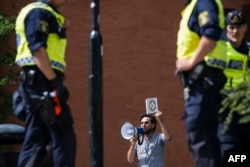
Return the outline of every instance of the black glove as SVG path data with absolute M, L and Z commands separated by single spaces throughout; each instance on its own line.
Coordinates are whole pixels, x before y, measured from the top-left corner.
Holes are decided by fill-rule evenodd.
M 56 91 L 57 97 L 58 97 L 60 102 L 62 103 L 66 103 L 69 97 L 69 93 L 67 88 L 63 85 L 63 80 L 61 78 L 57 77 L 51 80 L 50 81 L 51 86 L 54 91 Z

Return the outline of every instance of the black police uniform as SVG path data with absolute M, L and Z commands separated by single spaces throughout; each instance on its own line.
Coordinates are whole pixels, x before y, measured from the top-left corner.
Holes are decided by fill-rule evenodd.
M 47 95 L 45 96 L 44 92 L 50 93 L 54 89 L 53 85 L 35 65 L 27 65 L 23 64 L 22 67 L 22 77 L 21 75 L 22 82 L 19 86 L 23 88 L 21 92 L 22 96 L 26 101 L 25 121 L 26 125 L 24 142 L 23 142 L 18 162 L 18 167 L 30 167 L 49 166 L 47 160 L 53 158 L 52 167 L 75 167 L 76 143 L 76 138 L 73 127 L 73 120 L 69 105 L 66 103 L 69 97 L 69 93 L 66 87 L 62 83 L 64 76 L 63 72 L 55 69 L 54 70 L 57 75 L 58 87 L 60 87 L 59 94 L 62 93 L 60 100 L 60 103 L 62 111 L 58 117 L 52 114 L 54 108 L 51 109 L 51 99 L 46 101 Z M 47 47 L 48 43 L 47 42 L 48 34 L 39 32 L 39 22 L 42 20 L 48 22 L 50 26 L 49 33 L 58 31 L 58 27 L 55 16 L 47 10 L 39 8 L 35 8 L 28 13 L 25 19 L 25 32 L 29 49 L 33 52 L 41 46 Z M 52 150 L 51 155 L 48 154 L 48 149 L 46 152 L 49 142 Z M 47 4 L 49 3 L 46 0 L 40 1 Z M 56 9 L 52 8 L 56 11 Z

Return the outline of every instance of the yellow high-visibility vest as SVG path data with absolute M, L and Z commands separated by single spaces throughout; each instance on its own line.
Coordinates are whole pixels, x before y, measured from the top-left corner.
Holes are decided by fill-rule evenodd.
M 180 23 L 179 29 L 177 37 L 177 58 L 186 57 L 184 58 L 189 58 L 193 56 L 195 51 L 198 46 L 200 39 L 199 35 L 195 32 L 191 31 L 189 27 L 188 26 L 188 22 L 191 16 L 193 10 L 197 1 L 198 0 L 192 0 L 181 13 L 182 17 L 182 19 Z M 213 67 L 224 69 L 226 65 L 226 41 L 220 40 L 218 40 L 214 49 L 207 55 L 206 55 L 204 59 L 207 65 Z M 222 4 L 220 0 L 215 0 L 216 3 L 218 7 L 219 26 L 220 26 L 222 30 L 225 26 L 225 19 L 224 12 Z
M 238 85 L 246 81 L 250 81 L 250 72 L 248 68 L 248 62 L 250 54 L 250 51 L 248 55 L 243 54 L 234 49 L 230 43 L 231 42 L 227 42 L 227 65 L 225 69 L 224 68 L 224 72 L 227 78 L 227 81 L 224 87 L 225 90 L 229 90 Z
M 55 11 L 50 6 L 45 3 L 39 2 L 34 2 L 24 7 L 19 14 L 16 21 L 16 26 L 15 31 L 16 29 L 17 47 L 17 53 L 15 61 L 20 67 L 26 66 L 30 66 L 35 65 L 34 57 L 33 56 L 28 46 L 28 42 L 26 38 L 25 31 L 25 27 L 24 22 L 25 18 L 29 12 L 33 9 L 38 8 L 44 9 L 53 14 L 55 17 L 57 21 L 60 28 L 63 28 L 63 26 L 65 19 L 62 15 Z M 65 55 L 66 45 L 67 43 L 66 38 L 60 38 L 58 33 L 48 33 L 47 45 L 46 49 L 51 63 L 52 68 L 64 72 L 65 68 L 66 68 Z

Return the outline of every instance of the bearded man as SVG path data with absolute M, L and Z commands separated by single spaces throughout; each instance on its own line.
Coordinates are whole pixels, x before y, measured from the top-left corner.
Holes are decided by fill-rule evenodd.
M 167 143 L 172 139 L 170 131 L 164 123 L 162 117 L 162 112 L 158 110 L 156 110 L 154 114 L 155 115 L 143 114 L 140 118 L 140 126 L 143 130 L 143 135 L 141 139 L 142 139 L 141 141 L 138 141 L 139 137 L 135 136 L 129 140 L 131 144 L 127 154 L 127 159 L 129 163 L 135 162 L 136 156 L 138 160 L 138 167 L 165 167 L 164 156 L 165 158 L 165 147 Z M 162 133 L 155 133 L 157 122 L 159 123 Z

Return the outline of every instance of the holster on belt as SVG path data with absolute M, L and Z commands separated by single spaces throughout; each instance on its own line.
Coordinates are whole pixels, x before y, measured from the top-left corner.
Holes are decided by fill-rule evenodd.
M 23 68 L 23 69 L 20 74 L 20 78 L 23 84 L 24 83 L 26 85 L 31 85 L 36 83 L 40 83 L 40 81 L 48 81 L 44 74 L 36 67 L 27 67 Z M 65 77 L 64 73 L 61 72 L 57 70 L 54 70 L 54 73 L 55 71 L 57 77 L 61 79 L 62 81 L 66 78 Z
M 29 106 L 29 110 L 33 113 L 38 115 L 41 119 L 43 121 L 50 124 L 54 123 L 57 119 L 54 110 L 54 104 L 53 100 L 50 96 L 48 92 L 43 94 L 44 95 L 37 95 L 31 94 L 33 95 L 28 94 L 24 86 L 23 88 L 23 97 L 25 97 L 26 101 Z M 37 80 L 42 78 L 46 79 L 43 75 L 35 70 L 31 69 L 29 70 L 23 71 L 20 73 L 20 77 L 23 85 L 33 85 L 36 79 Z
M 184 87 L 188 87 L 192 86 L 195 82 L 204 78 L 205 76 L 205 72 L 206 66 L 205 62 L 200 62 L 202 63 L 198 63 L 194 68 L 189 71 L 182 71 L 184 72 L 180 71 L 176 72 L 179 77 L 180 77 L 181 85 Z
M 48 94 L 44 94 L 43 99 L 42 97 L 42 102 L 39 109 L 39 116 L 40 114 L 42 121 L 43 119 L 46 123 L 53 124 L 57 120 L 54 110 L 54 104 L 52 99 Z
M 30 70 L 28 71 L 21 71 L 20 76 L 21 82 L 24 84 L 28 85 L 32 85 L 33 84 L 36 73 L 36 71 L 34 70 Z
M 178 71 L 174 72 L 177 74 L 175 75 L 178 75 L 180 79 L 180 82 L 183 87 L 187 87 L 188 85 L 188 79 L 186 74 L 185 73 L 187 72 Z

